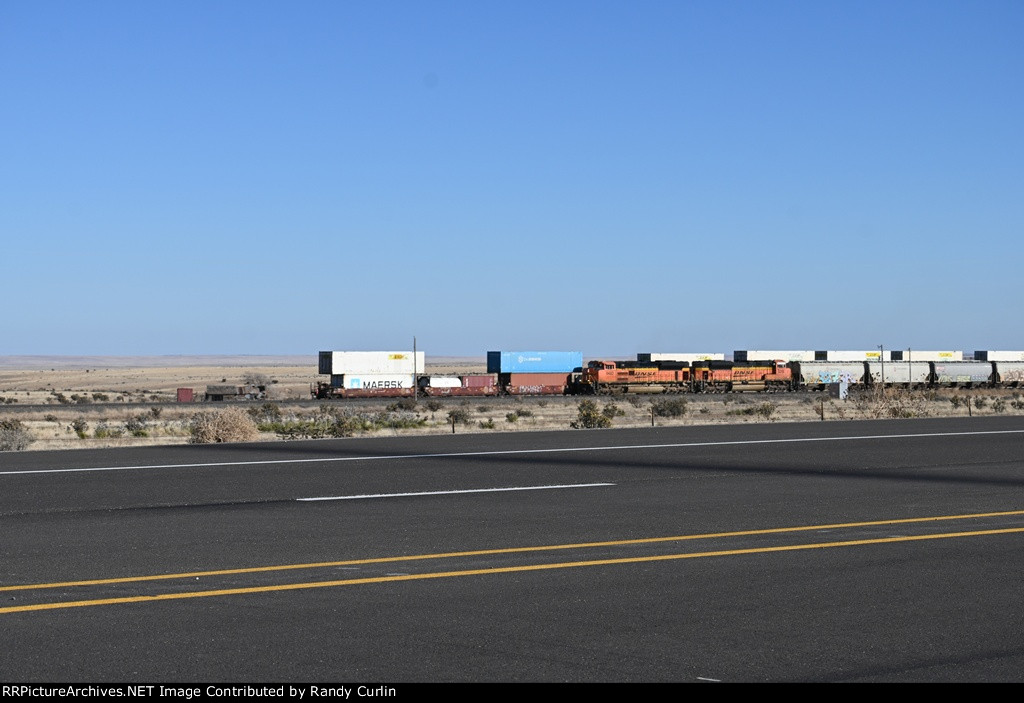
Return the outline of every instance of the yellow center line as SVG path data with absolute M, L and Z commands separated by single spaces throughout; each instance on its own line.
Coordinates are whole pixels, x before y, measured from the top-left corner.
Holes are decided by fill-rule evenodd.
M 259 593 L 367 584 L 521 572 L 676 560 L 685 559 L 843 547 L 1017 533 L 1024 533 L 1024 527 L 931 535 L 921 535 L 769 547 L 662 555 L 516 566 L 364 578 L 213 590 L 185 593 L 175 593 L 40 604 L 0 608 L 0 614 L 33 611 L 94 606 Z
M 1024 515 L 1024 510 L 925 517 L 776 528 L 621 540 L 480 550 L 374 558 L 225 569 L 100 579 L 31 584 L 0 586 L 0 592 L 101 585 L 231 575 L 375 564 L 507 554 L 632 545 L 763 535 L 890 525 Z

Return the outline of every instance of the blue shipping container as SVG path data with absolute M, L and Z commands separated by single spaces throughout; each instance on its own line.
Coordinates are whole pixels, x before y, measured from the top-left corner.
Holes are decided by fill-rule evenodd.
M 582 352 L 540 351 L 520 351 L 512 352 L 491 351 L 487 352 L 487 373 L 568 373 L 582 367 Z

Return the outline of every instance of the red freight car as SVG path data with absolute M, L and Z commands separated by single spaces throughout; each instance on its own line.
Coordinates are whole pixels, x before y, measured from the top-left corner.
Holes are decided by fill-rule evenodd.
M 508 374 L 499 374 L 499 384 L 504 393 L 511 395 L 565 395 L 569 389 L 569 373 L 510 373 Z

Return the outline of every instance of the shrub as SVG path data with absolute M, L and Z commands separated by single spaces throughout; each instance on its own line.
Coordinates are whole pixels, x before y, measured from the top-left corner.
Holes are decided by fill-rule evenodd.
M 516 423 L 520 417 L 517 413 L 513 412 L 506 415 L 506 421 L 510 423 Z
M 447 415 L 449 423 L 454 424 L 467 424 L 469 421 L 469 412 L 463 408 L 456 408 L 449 411 Z
M 620 417 L 625 415 L 625 411 L 621 409 L 613 403 L 608 403 L 601 411 L 602 415 L 611 420 L 616 417 Z
M 72 429 L 80 439 L 86 438 L 89 428 L 89 424 L 83 419 L 79 418 L 74 420 L 71 424 Z
M 122 436 L 124 431 L 120 428 L 112 428 L 105 422 L 100 422 L 94 430 L 94 437 L 98 439 L 114 438 L 118 438 Z
M 439 400 L 431 398 L 426 403 L 427 409 L 432 412 L 435 412 L 439 410 L 443 407 L 443 403 Z
M 495 425 L 492 418 L 489 418 L 485 421 L 478 422 L 481 429 L 494 429 Z
M 193 417 L 190 423 L 190 443 L 214 443 L 248 441 L 258 438 L 259 432 L 255 423 L 247 413 L 237 408 L 231 408 L 215 412 L 199 413 Z
M 1000 414 L 1004 412 L 1006 408 L 1006 403 L 1005 399 L 1001 398 L 997 398 L 993 400 L 992 406 L 992 410 L 996 413 Z
M 280 408 L 277 404 L 268 402 L 248 409 L 248 413 L 256 423 L 275 422 L 280 421 L 282 417 L 282 412 Z
M 665 417 L 684 417 L 688 409 L 688 404 L 685 398 L 670 398 L 654 401 L 651 405 L 653 411 L 656 416 Z
M 577 419 L 570 423 L 570 427 L 575 429 L 586 428 L 607 428 L 612 426 L 612 420 L 598 409 L 597 404 L 591 400 L 583 400 L 578 404 L 577 409 L 578 412 Z
M 125 421 L 125 430 L 135 437 L 147 437 L 149 434 L 146 428 L 146 421 L 145 417 L 140 415 Z
M 387 410 L 392 412 L 399 411 L 414 411 L 417 406 L 417 402 L 415 398 L 408 397 L 404 397 L 392 403 L 387 406 Z
M 29 431 L 21 421 L 13 419 L 11 420 L 0 420 L 0 451 L 20 451 L 26 449 L 34 440 Z

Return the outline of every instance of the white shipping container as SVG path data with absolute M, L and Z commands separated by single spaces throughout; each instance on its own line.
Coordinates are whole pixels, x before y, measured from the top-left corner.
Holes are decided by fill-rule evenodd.
M 462 381 L 460 377 L 454 376 L 429 376 L 425 384 L 432 388 L 462 388 Z
M 769 361 L 773 360 L 796 361 L 815 361 L 815 351 L 811 350 L 735 350 L 733 354 L 734 361 Z
M 722 360 L 726 359 L 724 353 L 637 353 L 637 361 L 642 362 L 671 361 L 690 363 L 697 361 Z
M 395 374 L 345 374 L 343 380 L 343 388 L 347 390 L 371 390 L 400 389 L 404 390 L 413 388 L 413 375 Z
M 333 351 L 331 352 L 320 352 L 320 373 L 335 375 L 348 375 L 352 374 L 369 375 L 410 374 L 425 372 L 425 352 L 417 351 L 414 358 L 412 351 Z
M 1024 362 L 1024 351 L 974 351 L 974 359 L 980 361 L 993 361 L 1000 362 L 1019 361 Z
M 890 361 L 891 357 L 891 353 L 888 349 L 884 353 L 879 350 L 856 351 L 839 350 L 815 352 L 817 360 L 845 362 L 864 361 Z
M 892 362 L 907 361 L 920 361 L 924 362 L 935 361 L 963 361 L 963 351 L 924 351 L 912 350 L 893 350 L 891 356 Z

